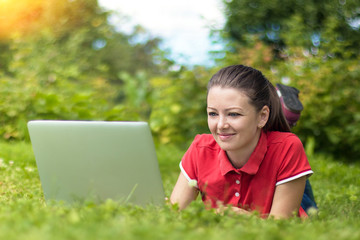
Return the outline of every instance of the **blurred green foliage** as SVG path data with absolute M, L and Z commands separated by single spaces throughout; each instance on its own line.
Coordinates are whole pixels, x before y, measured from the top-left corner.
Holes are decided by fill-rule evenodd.
M 305 143 L 309 140 L 315 143 L 314 150 L 333 154 L 338 157 L 352 161 L 360 159 L 360 89 L 360 47 L 359 43 L 360 35 L 360 3 L 354 0 L 340 1 L 336 0 L 328 1 L 303 0 L 277 1 L 251 0 L 224 1 L 225 6 L 226 24 L 224 29 L 220 30 L 221 36 L 228 43 L 225 57 L 219 60 L 220 65 L 245 64 L 260 69 L 274 83 L 281 83 L 296 87 L 300 90 L 300 99 L 304 106 L 301 118 L 294 130 Z
M 220 40 L 226 43 L 225 49 L 218 52 L 217 67 L 194 66 L 190 67 L 180 66 L 167 58 L 167 52 L 160 49 L 161 39 L 152 36 L 138 25 L 131 34 L 122 33 L 109 23 L 108 18 L 112 13 L 101 9 L 95 0 L 52 1 L 38 0 L 32 2 L 30 10 L 36 10 L 36 14 L 31 15 L 14 31 L 1 29 L 5 22 L 0 25 L 0 136 L 5 139 L 28 139 L 26 122 L 32 119 L 125 120 L 148 121 L 158 143 L 188 144 L 197 133 L 207 132 L 206 113 L 206 85 L 212 74 L 223 66 L 235 64 L 245 64 L 259 69 L 274 83 L 280 82 L 296 87 L 301 91 L 300 98 L 304 106 L 301 118 L 294 130 L 304 142 L 312 141 L 314 151 L 323 151 L 352 160 L 360 158 L 360 92 L 359 42 L 360 32 L 360 5 L 356 0 L 336 1 L 293 0 L 289 1 L 237 0 L 225 1 L 226 27 L 217 31 Z M 12 15 L 0 10 L 1 19 L 7 17 L 16 23 Z M 18 2 L 29 3 L 29 0 L 19 0 Z
M 196 134 L 207 132 L 206 103 L 206 86 L 212 71 L 203 67 L 198 66 L 191 70 L 184 68 L 173 72 L 164 77 L 159 77 L 151 79 L 152 93 L 152 110 L 150 118 L 150 125 L 155 135 L 161 143 L 176 143 L 181 144 L 193 139 Z
M 224 1 L 226 19 L 225 30 L 230 38 L 235 41 L 244 44 L 249 44 L 247 34 L 255 35 L 265 43 L 271 45 L 277 56 L 281 58 L 281 51 L 288 46 L 296 45 L 308 48 L 320 46 L 325 52 L 332 52 L 334 48 L 333 44 L 343 42 L 345 47 L 336 53 L 338 57 L 352 55 L 356 57 L 359 52 L 360 46 L 359 40 L 360 36 L 359 25 L 359 2 L 356 0 L 290 0 L 286 1 L 276 0 L 272 1 L 262 0 L 233 0 L 231 1 Z M 288 42 L 290 37 L 293 42 Z
M 316 149 L 334 154 L 336 157 L 345 158 L 351 161 L 359 159 L 360 155 L 360 81 L 360 70 L 359 63 L 360 59 L 341 59 L 326 57 L 325 53 L 320 53 L 316 56 L 309 55 L 305 56 L 300 52 L 295 51 L 290 53 L 286 64 L 280 64 L 276 67 L 277 71 L 272 72 L 272 79 L 291 79 L 290 84 L 301 90 L 300 98 L 304 106 L 304 110 L 297 127 L 293 130 L 303 139 L 306 140 L 313 137 L 316 141 Z
M 28 4 L 30 10 L 29 14 L 34 14 L 33 10 L 37 9 L 36 16 L 25 23 L 21 17 L 17 20 L 26 25 L 27 29 L 20 28 L 16 31 L 11 31 L 0 26 L 0 51 L 0 85 L 0 137 L 7 139 L 28 139 L 26 122 L 33 119 L 114 120 L 148 120 L 150 112 L 148 101 L 150 92 L 148 78 L 166 70 L 172 63 L 164 57 L 166 53 L 159 49 L 160 39 L 151 37 L 140 27 L 136 27 L 130 35 L 119 32 L 107 21 L 111 13 L 102 10 L 94 0 L 89 1 L 85 0 L 65 1 L 58 0 L 49 2 L 41 0 L 31 3 L 27 0 L 22 0 L 16 5 L 26 13 L 26 7 L 20 4 Z M 1 18 L 13 16 L 4 14 Z M 10 32 L 4 37 L 6 31 Z

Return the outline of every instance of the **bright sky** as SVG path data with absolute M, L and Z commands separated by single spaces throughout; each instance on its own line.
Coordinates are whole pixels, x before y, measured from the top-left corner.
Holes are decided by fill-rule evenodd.
M 164 41 L 164 47 L 170 49 L 173 57 L 177 63 L 194 65 L 192 64 L 211 65 L 208 51 L 217 49 L 219 46 L 212 45 L 208 35 L 210 31 L 209 26 L 222 26 L 224 21 L 222 10 L 222 5 L 221 0 L 180 0 L 180 1 L 166 0 L 99 0 L 100 5 L 108 9 L 115 10 L 130 17 L 132 25 L 139 24 L 143 26 L 155 36 L 161 37 Z M 130 26 L 116 26 L 121 30 L 127 31 Z

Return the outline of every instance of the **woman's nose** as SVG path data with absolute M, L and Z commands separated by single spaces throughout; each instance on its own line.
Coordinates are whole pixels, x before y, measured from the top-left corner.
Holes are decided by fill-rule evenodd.
M 218 128 L 221 129 L 226 128 L 230 125 L 228 125 L 226 117 L 222 116 L 220 116 L 218 122 Z

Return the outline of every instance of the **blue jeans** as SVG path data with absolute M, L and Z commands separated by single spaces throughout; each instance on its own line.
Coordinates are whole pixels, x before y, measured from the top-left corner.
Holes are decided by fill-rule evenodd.
M 306 212 L 312 207 L 318 209 L 317 205 L 316 204 L 312 189 L 312 188 L 308 179 L 307 178 L 305 188 L 301 204 L 301 206 Z

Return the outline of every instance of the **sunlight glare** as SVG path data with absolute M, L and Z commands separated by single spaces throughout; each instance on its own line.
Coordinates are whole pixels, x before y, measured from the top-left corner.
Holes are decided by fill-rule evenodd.
M 25 32 L 29 30 L 29 26 L 38 19 L 41 14 L 42 5 L 44 4 L 45 0 L 0 0 L 0 39 L 4 38 L 8 38 L 15 34 L 19 32 Z

